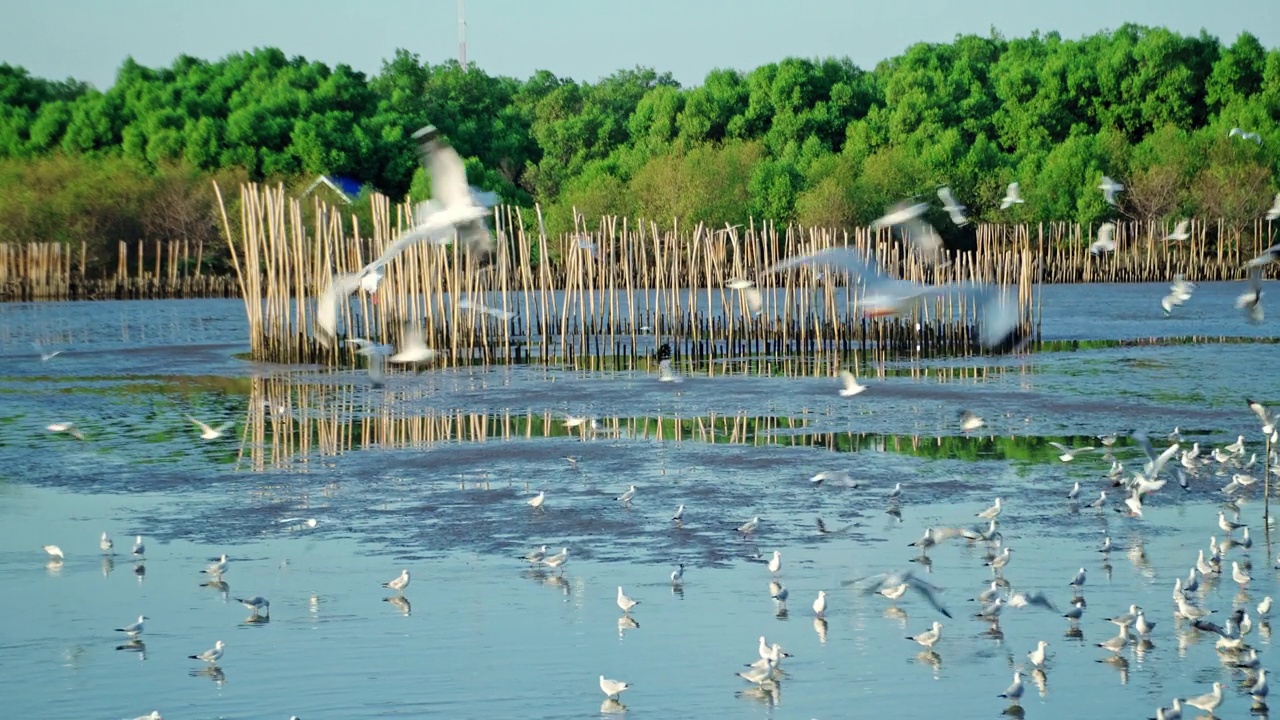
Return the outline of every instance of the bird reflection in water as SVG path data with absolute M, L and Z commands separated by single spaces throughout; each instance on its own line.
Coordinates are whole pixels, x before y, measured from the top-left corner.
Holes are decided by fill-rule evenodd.
M 612 698 L 606 698 L 603 702 L 600 708 L 600 713 L 605 714 L 621 714 L 627 712 L 627 707 L 618 701 Z
M 190 677 L 206 677 L 212 680 L 216 685 L 220 687 L 225 683 L 226 679 L 224 671 L 220 668 L 216 666 L 211 666 L 190 671 Z
M 403 596 L 398 594 L 384 598 L 384 602 L 387 602 L 394 606 L 400 611 L 402 615 L 407 616 L 411 615 L 411 602 Z
M 624 615 L 618 619 L 617 625 L 618 627 L 619 637 L 621 638 L 627 630 L 637 629 L 640 627 L 639 623 L 628 615 Z
M 781 697 L 781 683 L 777 681 L 771 681 L 752 688 L 740 691 L 736 694 L 740 697 L 747 698 L 764 704 L 768 706 L 776 706 L 780 703 Z
M 813 621 L 813 626 L 819 640 L 820 644 L 825 644 L 827 639 L 828 623 L 826 619 L 819 617 L 815 617 Z
M 116 651 L 134 652 L 139 654 L 139 660 L 146 660 L 146 645 L 141 639 L 135 638 L 115 647 Z
M 109 556 L 103 556 L 101 563 L 101 569 L 104 578 L 109 576 L 114 569 L 115 564 L 113 558 Z

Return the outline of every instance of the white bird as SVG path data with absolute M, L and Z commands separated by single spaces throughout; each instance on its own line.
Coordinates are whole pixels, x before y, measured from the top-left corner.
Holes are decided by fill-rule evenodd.
M 765 659 L 764 667 L 758 667 L 753 665 L 746 670 L 735 674 L 751 683 L 758 685 L 764 685 L 772 681 L 776 663 L 770 658 Z
M 919 217 L 928 209 L 928 203 L 910 204 L 903 202 L 892 207 L 881 217 L 871 223 L 871 229 L 875 229 L 902 224 Z
M 1124 503 L 1132 516 L 1139 517 L 1143 515 L 1142 509 L 1141 496 L 1136 488 L 1129 496 L 1125 498 Z
M 158 710 L 153 710 L 149 715 L 139 716 L 133 720 L 164 720 L 164 719 Z M 292 718 L 291 718 L 291 720 L 296 720 Z
M 840 371 L 839 376 L 842 382 L 842 386 L 838 393 L 843 397 L 849 397 L 854 396 L 866 390 L 866 386 L 858 383 L 856 376 L 848 369 Z
M 921 645 L 927 649 L 932 651 L 933 646 L 940 640 L 942 625 L 939 621 L 934 621 L 930 630 L 928 630 L 913 636 L 907 636 L 906 639 L 911 640 Z
M 781 555 L 780 551 L 775 550 L 771 559 L 768 564 L 768 569 L 772 574 L 776 574 L 780 572 L 782 565 Z
M 201 438 L 205 440 L 211 440 L 219 438 L 223 436 L 226 430 L 233 426 L 234 422 L 227 422 L 220 425 L 215 428 L 189 415 L 186 418 L 199 427 L 201 431 Z
M 816 487 L 829 482 L 845 487 L 857 488 L 859 486 L 857 481 L 853 479 L 851 473 L 841 470 L 834 471 L 821 471 L 812 476 L 809 480 L 812 486 Z
M 1011 549 L 1009 546 L 1005 546 L 1001 554 L 998 555 L 986 563 L 987 566 L 991 567 L 993 571 L 1002 570 L 1008 564 L 1011 559 Z
M 1237 440 L 1223 449 L 1233 454 L 1242 454 L 1245 448 L 1243 435 L 1238 435 Z
M 1172 241 L 1179 242 L 1184 241 L 1190 238 L 1190 233 L 1189 229 L 1190 225 L 1190 220 L 1183 219 L 1177 223 L 1173 231 L 1168 234 L 1164 239 L 1166 241 Z
M 1071 500 L 1075 500 L 1080 496 L 1081 488 L 1080 484 L 1077 480 L 1069 492 L 1068 491 L 1067 499 Z
M 1036 649 L 1028 654 L 1028 658 L 1034 668 L 1044 669 L 1047 657 L 1046 649 L 1050 644 L 1046 641 L 1040 640 Z
M 114 543 L 106 532 L 103 532 L 101 536 L 99 544 L 100 548 L 103 553 L 112 554 L 113 552 Z
M 902 495 L 901 482 L 896 482 L 895 485 L 886 496 L 888 500 L 893 501 L 899 500 Z
M 905 581 L 896 585 L 880 587 L 878 593 L 892 601 L 897 601 L 904 595 L 909 586 Z
M 1209 713 L 1212 715 L 1214 711 L 1223 701 L 1223 686 L 1221 682 L 1214 682 L 1212 692 L 1197 697 L 1184 699 L 1184 704 L 1194 707 Z
M 824 590 L 820 590 L 812 606 L 815 616 L 820 618 L 825 616 L 825 611 L 827 607 L 827 595 Z
M 1238 137 L 1242 140 L 1249 141 L 1251 140 L 1260 145 L 1262 144 L 1262 138 L 1260 134 L 1256 132 L 1247 132 L 1237 127 L 1233 127 L 1229 132 L 1228 138 Z
M 856 585 L 866 595 L 881 594 L 882 590 L 896 587 L 904 583 L 927 601 L 945 617 L 952 617 L 948 610 L 943 606 L 938 596 L 942 592 L 941 588 L 917 577 L 909 571 L 895 571 L 840 582 L 842 586 Z
M 1095 509 L 1104 507 L 1107 501 L 1107 494 L 1105 490 L 1100 491 L 1100 496 L 1096 499 L 1087 505 L 1088 508 Z
M 986 423 L 983 419 L 971 411 L 966 410 L 961 412 L 959 417 L 961 430 L 964 432 L 970 432 L 981 428 Z
M 943 186 L 937 190 L 937 195 L 943 204 L 943 208 L 949 215 L 953 223 L 958 226 L 962 226 L 968 224 L 968 218 L 963 214 L 966 207 L 956 202 L 949 186 Z
M 852 286 L 857 285 L 860 289 L 858 306 L 865 316 L 891 316 L 909 312 L 927 300 L 954 297 L 973 303 L 976 311 L 979 345 L 988 348 L 999 346 L 1014 335 L 1020 321 L 1018 307 L 1009 289 L 981 283 L 960 283 L 929 285 L 889 277 L 870 253 L 850 247 L 842 246 L 784 259 L 768 270 L 773 273 L 801 266 L 818 266 L 849 275 Z
M 65 423 L 54 423 L 47 426 L 47 430 L 54 433 L 66 433 L 78 440 L 85 440 L 84 436 L 80 430 L 73 423 L 67 422 Z
M 1149 637 L 1156 624 L 1147 621 L 1144 612 L 1139 610 L 1133 624 L 1134 629 L 1140 637 Z
M 1058 442 L 1051 441 L 1047 443 L 1063 453 L 1058 458 L 1063 462 L 1071 462 L 1077 455 L 1094 450 L 1093 446 L 1088 446 L 1077 448 L 1070 448 Z
M 386 361 L 396 363 L 418 363 L 431 361 L 437 356 L 437 352 L 426 345 L 423 327 L 415 325 L 406 325 L 403 330 L 400 344 L 396 353 L 389 356 Z
M 1269 693 L 1269 688 L 1265 668 L 1260 668 L 1256 680 L 1248 691 L 1255 703 L 1262 704 Z
M 1243 586 L 1249 583 L 1252 578 L 1240 568 L 1237 561 L 1232 561 L 1232 577 L 1234 581 Z
M 1257 605 L 1257 613 L 1260 619 L 1269 617 L 1273 603 L 1272 597 L 1268 595 Z
M 1073 601 L 1073 608 L 1067 611 L 1063 616 L 1075 622 L 1079 620 L 1083 615 L 1085 604 L 1085 600 L 1078 598 Z
M 1173 281 L 1170 286 L 1170 293 L 1161 299 L 1161 306 L 1166 315 L 1171 314 L 1174 308 L 1183 304 L 1191 298 L 1193 290 L 1197 287 L 1195 283 L 1186 281 L 1181 274 L 1176 274 Z
M 211 665 L 215 665 L 223 657 L 225 645 L 223 641 L 217 640 L 213 648 L 196 655 L 187 656 L 191 659 L 194 659 L 209 663 Z
M 1277 193 L 1272 206 L 1265 214 L 1265 218 L 1270 221 L 1280 219 L 1280 193 Z
M 659 364 L 659 381 L 664 382 L 672 382 L 677 383 L 682 382 L 682 378 L 673 371 L 672 362 L 670 359 L 663 359 Z
M 782 583 L 775 581 L 770 581 L 770 597 L 784 606 L 789 596 L 789 591 Z
M 677 569 L 671 572 L 670 578 L 672 585 L 681 585 L 683 582 L 683 578 L 685 566 L 683 563 L 680 563 Z
M 200 572 L 220 578 L 227 570 L 229 561 L 227 555 L 224 553 L 204 570 Z
M 757 516 L 737 527 L 736 531 L 744 535 L 749 535 L 753 533 L 757 530 L 760 520 L 758 516 Z
M 454 149 L 436 139 L 436 128 L 428 126 L 414 133 L 413 138 L 419 142 L 424 167 L 430 177 L 433 199 L 417 204 L 414 210 L 415 226 L 388 246 L 380 256 L 355 273 L 333 276 L 320 293 L 316 310 L 316 328 L 330 336 L 336 333 L 338 303 L 364 284 L 364 277 L 376 272 L 410 246 L 423 242 L 442 244 L 453 240 L 451 229 L 456 228 L 459 244 L 471 254 L 487 253 L 493 248 L 494 240 L 483 218 L 490 213 L 485 205 L 488 199 L 482 198 L 467 185 L 465 168 L 462 159 Z
M 1115 205 L 1115 194 L 1124 190 L 1124 186 L 1104 175 L 1098 187 L 1104 193 L 1104 198 L 1108 204 Z
M 685 511 L 685 504 L 679 504 L 671 519 L 674 522 L 678 522 L 682 521 L 683 515 Z
M 633 599 L 624 593 L 622 586 L 618 586 L 617 593 L 616 602 L 619 608 L 626 614 L 635 606 L 640 602 Z
M 409 585 L 411 581 L 410 573 L 408 569 L 403 569 L 400 575 L 389 581 L 382 584 L 382 587 L 394 590 L 398 592 L 403 592 Z
M 1219 511 L 1218 526 L 1225 532 L 1230 533 L 1235 530 L 1246 526 L 1243 524 L 1227 520 L 1224 511 Z
M 51 559 L 59 561 L 63 560 L 65 555 L 58 545 L 49 544 L 42 547 L 43 550 L 49 555 Z
M 542 564 L 552 568 L 558 568 L 562 569 L 567 562 L 568 558 L 568 552 L 567 547 L 562 547 L 562 551 L 554 555 L 548 556 L 542 560 Z
M 620 693 L 630 688 L 630 684 L 623 681 L 612 679 L 608 679 L 602 674 L 599 679 L 599 685 L 601 690 L 608 698 L 617 700 Z
M 1068 585 L 1078 590 L 1083 587 L 1086 581 L 1086 569 L 1082 566 Z
M 1012 182 L 1007 187 L 1006 193 L 1000 204 L 1000 209 L 1005 210 L 1015 204 L 1020 204 L 1024 202 L 1020 195 L 1020 187 L 1018 182 Z
M 50 352 L 46 352 L 43 347 L 39 342 L 33 342 L 32 344 L 37 353 L 41 356 L 41 362 L 47 362 L 63 352 L 60 350 Z
M 629 488 L 620 495 L 615 498 L 615 500 L 629 506 L 636 493 L 636 486 L 630 484 Z
M 260 613 L 264 613 L 269 616 L 270 614 L 270 602 L 265 598 L 261 596 L 254 596 L 250 598 L 238 599 L 236 600 L 253 612 L 256 617 Z
M 138 535 L 135 539 L 135 542 L 132 548 L 131 554 L 136 557 L 139 557 L 145 554 L 145 546 L 142 539 L 142 536 Z
M 540 491 L 537 495 L 525 501 L 526 504 L 535 509 L 541 509 L 545 502 L 545 491 Z
M 547 549 L 547 545 L 542 545 L 542 546 L 528 553 L 521 558 L 532 564 L 538 564 L 546 557 Z
M 1019 701 L 1024 692 L 1024 687 L 1021 678 L 1021 670 L 1015 670 L 1012 684 L 1006 690 L 1006 691 L 998 696 L 1007 699 L 1012 703 L 1016 705 Z
M 1263 320 L 1264 312 L 1261 303 L 1262 290 L 1261 285 L 1261 273 L 1262 269 L 1259 265 L 1249 269 L 1247 281 L 1248 285 L 1246 291 L 1238 296 L 1236 302 L 1236 308 L 1245 311 L 1245 318 L 1255 324 L 1259 323 Z
M 986 509 L 976 514 L 976 517 L 990 520 L 996 518 L 1001 514 L 1003 509 L 1001 497 L 997 497 L 992 505 Z
M 144 628 L 144 623 L 148 618 L 141 614 L 135 622 L 120 628 L 114 629 L 118 632 L 123 632 L 127 634 L 131 637 L 136 637 L 142 633 Z
M 1115 252 L 1116 244 L 1114 237 L 1115 231 L 1115 227 L 1114 223 L 1107 222 L 1099 226 L 1098 231 L 1097 239 L 1090 245 L 1089 250 L 1095 256 L 1105 253 Z
M 1116 654 L 1120 653 L 1128 643 L 1128 625 L 1120 625 L 1119 634 L 1115 637 L 1096 644 L 1097 646 Z

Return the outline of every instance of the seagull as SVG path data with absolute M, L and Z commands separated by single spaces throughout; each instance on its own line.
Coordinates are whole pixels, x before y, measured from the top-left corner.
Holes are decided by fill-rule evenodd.
M 43 550 L 49 555 L 52 560 L 60 561 L 64 559 L 64 554 L 58 545 L 49 544 L 42 547 Z
M 1259 618 L 1266 618 L 1269 616 L 1272 609 L 1273 602 L 1272 597 L 1268 595 L 1259 603 L 1256 609 Z
M 1224 511 L 1219 512 L 1218 526 L 1225 532 L 1230 533 L 1239 528 L 1245 527 L 1244 524 L 1227 520 Z
M 616 602 L 618 606 L 625 614 L 629 614 L 630 610 L 635 606 L 639 604 L 639 602 L 626 595 L 623 590 L 622 586 L 618 586 L 617 593 Z
M 1100 492 L 1100 496 L 1086 506 L 1091 509 L 1096 509 L 1104 507 L 1107 501 L 1107 494 L 1105 490 Z
M 1272 206 L 1266 213 L 1265 216 L 1268 221 L 1272 221 L 1280 219 L 1280 193 L 1277 193 Z
M 1083 587 L 1086 581 L 1086 572 L 1085 568 L 1081 567 L 1068 586 L 1078 590 Z
M 1221 682 L 1213 682 L 1213 692 L 1196 697 L 1184 699 L 1184 704 L 1200 709 L 1212 715 L 1214 711 L 1223 701 L 1223 686 Z
M 1234 581 L 1243 586 L 1249 583 L 1252 578 L 1244 571 L 1240 569 L 1239 565 L 1237 561 L 1232 561 L 1232 577 Z
M 837 470 L 838 471 L 822 471 L 813 475 L 810 479 L 810 483 L 815 487 L 819 486 L 828 481 L 846 487 L 858 488 L 858 482 L 854 480 L 849 472 Z
M 1249 689 L 1252 700 L 1259 705 L 1263 704 L 1269 693 L 1269 688 L 1265 668 L 1260 668 L 1258 672 L 1257 679 Z
M 54 433 L 66 433 L 78 440 L 84 440 L 84 436 L 80 430 L 72 423 L 54 423 L 47 426 L 47 430 Z
M 680 504 L 677 508 L 672 517 L 671 516 L 671 521 L 676 522 L 681 522 L 685 511 L 685 504 Z
M 618 680 L 608 679 L 602 674 L 599 678 L 599 684 L 601 689 L 609 699 L 617 700 L 620 693 L 632 687 L 629 683 Z
M 142 536 L 138 535 L 132 548 L 131 554 L 136 557 L 144 556 L 145 548 L 142 538 Z
M 1020 204 L 1024 202 L 1020 195 L 1020 187 L 1018 182 L 1012 182 L 1007 187 L 1005 197 L 1001 200 L 1000 209 L 1005 210 L 1016 204 Z
M 113 554 L 114 543 L 106 532 L 103 532 L 101 536 L 99 545 L 102 553 Z
M 46 352 L 43 347 L 39 342 L 33 342 L 32 345 L 35 350 L 41 357 L 41 362 L 48 362 L 58 355 L 62 353 L 62 351 L 58 350 L 50 352 Z
M 825 616 L 825 611 L 827 607 L 827 595 L 824 590 L 820 590 L 812 606 L 815 616 L 821 618 Z
M 387 362 L 400 363 L 418 363 L 431 361 L 437 356 L 437 352 L 426 345 L 423 328 L 416 325 L 406 325 L 402 333 L 401 342 L 397 352 L 387 357 Z
M 164 720 L 164 719 L 158 710 L 153 710 L 150 714 L 138 717 L 133 720 Z
M 1128 625 L 1120 625 L 1119 634 L 1115 637 L 1096 644 L 1097 646 L 1116 654 L 1120 653 L 1128 643 Z
M 959 416 L 960 425 L 962 432 L 970 432 L 979 429 L 985 425 L 985 421 L 980 417 L 968 410 L 962 410 Z
M 1228 138 L 1238 137 L 1242 140 L 1248 141 L 1251 140 L 1260 145 L 1262 144 L 1262 138 L 1260 134 L 1256 132 L 1247 132 L 1237 127 L 1233 127 L 1229 132 Z
M 1071 462 L 1078 454 L 1094 450 L 1093 446 L 1089 446 L 1072 449 L 1060 443 L 1051 441 L 1048 444 L 1059 450 L 1062 454 L 1058 458 L 1063 462 Z
M 1079 496 L 1081 489 L 1080 483 L 1076 481 L 1071 489 L 1068 493 L 1066 497 L 1070 500 L 1076 500 Z
M 629 488 L 620 495 L 615 498 L 615 500 L 623 503 L 624 505 L 629 506 L 631 501 L 635 495 L 636 491 L 636 486 L 630 484 Z
M 1236 308 L 1245 311 L 1246 319 L 1255 324 L 1260 323 L 1264 316 L 1263 307 L 1260 302 L 1262 293 L 1261 284 L 1261 266 L 1256 266 L 1249 269 L 1248 280 L 1248 289 L 1236 298 Z
M 842 370 L 839 374 L 842 384 L 839 394 L 843 397 L 851 397 L 859 394 L 867 389 L 865 385 L 859 384 L 855 375 L 850 370 Z
M 1171 241 L 1180 242 L 1189 239 L 1191 235 L 1189 230 L 1190 224 L 1189 220 L 1183 219 L 1176 224 L 1175 229 L 1164 238 L 1165 241 Z
M 141 614 L 135 622 L 120 628 L 114 629 L 118 632 L 123 632 L 127 634 L 131 637 L 135 638 L 143 632 L 144 626 L 144 620 L 150 619 Z
M 1114 223 L 1107 222 L 1099 226 L 1097 238 L 1090 246 L 1089 251 L 1096 256 L 1115 251 L 1116 247 L 1116 243 L 1114 238 L 1115 228 Z
M 753 666 L 744 671 L 736 673 L 736 675 L 756 685 L 764 685 L 771 682 L 776 665 L 772 658 L 765 658 L 765 663 L 764 667 L 759 667 Z
M 859 585 L 865 594 L 876 594 L 887 588 L 893 588 L 901 584 L 907 584 L 908 588 L 915 591 L 929 602 L 935 609 L 948 618 L 952 617 L 937 597 L 942 589 L 919 578 L 909 571 L 896 571 L 841 582 L 842 586 Z
M 966 207 L 956 202 L 949 186 L 943 186 L 937 190 L 937 195 L 943 204 L 943 208 L 949 215 L 953 223 L 958 226 L 964 226 L 969 222 L 967 217 L 963 214 Z
M 215 428 L 189 415 L 186 417 L 201 429 L 201 438 L 205 440 L 212 440 L 222 437 L 225 431 L 235 424 L 231 422 L 224 423 Z
M 979 345 L 988 348 L 999 346 L 1015 334 L 1019 321 L 1019 311 L 1010 289 L 979 283 L 960 283 L 929 285 L 889 277 L 870 253 L 843 245 L 785 259 L 770 268 L 769 272 L 774 273 L 801 266 L 818 266 L 845 273 L 850 277 L 851 286 L 860 286 L 858 305 L 866 316 L 890 316 L 909 312 L 926 300 L 952 297 L 961 298 L 973 303 L 977 313 Z
M 871 223 L 871 230 L 902 224 L 920 217 L 928 208 L 928 203 L 908 204 L 904 202 L 890 208 L 886 214 Z
M 976 514 L 976 517 L 990 520 L 994 519 L 1000 515 L 1003 509 L 1002 502 L 1002 498 L 997 497 L 992 505 L 986 509 Z
M 411 580 L 409 569 L 403 569 L 400 575 L 389 581 L 382 584 L 382 587 L 391 589 L 401 593 L 409 586 Z
M 552 568 L 559 568 L 562 572 L 564 566 L 567 562 L 568 558 L 568 552 L 567 547 L 562 547 L 562 551 L 555 555 L 548 556 L 542 560 L 542 564 Z
M 921 645 L 931 651 L 933 647 L 940 639 L 942 624 L 935 620 L 932 624 L 931 629 L 913 636 L 907 636 L 906 639 L 911 640 Z
M 991 567 L 993 571 L 1001 570 L 1011 561 L 1011 548 L 1006 545 L 1003 549 L 1002 553 L 986 563 L 987 566 Z
M 546 557 L 547 549 L 547 545 L 542 545 L 541 547 L 530 552 L 521 558 L 532 564 L 538 564 Z
M 1166 315 L 1170 315 L 1174 307 L 1180 306 L 1191 298 L 1193 290 L 1197 287 L 1195 283 L 1185 281 L 1184 277 L 1180 274 L 1176 274 L 1170 288 L 1170 293 L 1161 299 L 1161 306 Z
M 1049 645 L 1048 641 L 1039 640 L 1036 650 L 1028 653 L 1028 658 L 1033 667 L 1041 669 L 1045 668 L 1046 656 L 1046 649 Z
M 1269 247 L 1259 254 L 1245 263 L 1245 268 L 1264 266 L 1280 258 L 1280 242 Z
M 224 553 L 216 560 L 204 570 L 201 571 L 202 573 L 212 575 L 219 578 L 225 573 L 228 567 L 228 556 Z
M 1073 621 L 1074 622 L 1079 620 L 1083 614 L 1085 606 L 1085 601 L 1081 598 L 1076 598 L 1073 602 L 1073 608 L 1068 611 L 1062 616 Z
M 782 605 L 784 606 L 789 596 L 789 591 L 782 583 L 775 581 L 771 581 L 770 586 L 770 597 Z
M 215 644 L 214 648 L 205 651 L 197 655 L 187 656 L 191 659 L 194 659 L 206 662 L 212 666 L 216 666 L 217 661 L 221 659 L 224 653 L 225 644 L 219 639 Z
M 886 496 L 888 500 L 893 501 L 899 500 L 902 495 L 901 482 L 896 482 L 895 485 Z
M 674 585 L 681 585 L 683 581 L 683 576 L 685 567 L 684 563 L 680 563 L 677 569 L 672 572 L 670 576 L 671 584 Z
M 1125 189 L 1124 186 L 1111 179 L 1110 177 L 1104 175 L 1098 188 L 1103 191 L 1104 197 L 1108 204 L 1115 205 L 1115 194 Z
M 388 246 L 380 256 L 355 273 L 333 276 L 322 290 L 318 299 L 315 322 L 317 329 L 329 336 L 336 335 L 338 303 L 363 285 L 366 276 L 376 272 L 410 246 L 423 242 L 442 244 L 452 241 L 454 227 L 461 246 L 470 254 L 487 253 L 493 249 L 494 239 L 483 219 L 489 214 L 485 199 L 478 197 L 467 184 L 463 161 L 456 151 L 437 139 L 438 130 L 428 125 L 414 133 L 413 138 L 419 142 L 424 168 L 431 179 L 432 199 L 418 204 L 414 210 L 415 226 Z
M 776 574 L 780 572 L 782 564 L 781 555 L 780 551 L 775 550 L 771 559 L 768 564 L 768 569 L 772 574 Z
M 999 697 L 1008 699 L 1012 703 L 1017 705 L 1024 691 L 1024 687 L 1021 678 L 1021 671 L 1016 669 L 1014 673 L 1013 681 L 1006 691 L 998 696 Z
M 526 504 L 535 509 L 540 509 L 543 507 L 545 500 L 545 491 L 541 491 L 535 496 L 525 501 Z
M 255 617 L 262 611 L 268 616 L 270 615 L 270 602 L 265 598 L 261 596 L 254 596 L 250 598 L 236 600 L 253 612 Z
M 758 516 L 757 516 L 737 527 L 736 531 L 744 535 L 749 535 L 753 533 L 757 530 L 760 520 Z

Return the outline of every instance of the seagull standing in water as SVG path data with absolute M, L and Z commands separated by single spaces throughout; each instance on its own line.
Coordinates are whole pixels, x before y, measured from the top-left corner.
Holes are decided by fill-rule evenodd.
M 411 579 L 409 569 L 403 569 L 401 574 L 397 577 L 389 581 L 382 584 L 382 587 L 391 589 L 401 593 L 409 586 Z
M 629 683 L 623 681 L 606 678 L 603 674 L 599 678 L 600 688 L 610 700 L 617 700 L 620 693 L 632 687 Z

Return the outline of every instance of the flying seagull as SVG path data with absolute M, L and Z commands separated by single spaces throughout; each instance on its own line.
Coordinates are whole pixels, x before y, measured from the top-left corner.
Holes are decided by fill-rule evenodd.
M 1016 204 L 1021 204 L 1025 201 L 1020 197 L 1020 187 L 1018 182 L 1012 182 L 1007 187 L 1005 197 L 1001 200 L 1000 209 L 1005 210 Z
M 1124 190 L 1124 186 L 1109 177 L 1104 175 L 1098 187 L 1103 192 L 1105 200 L 1108 204 L 1115 205 L 1115 194 Z
M 964 226 L 969 222 L 964 213 L 966 207 L 958 203 L 952 194 L 950 187 L 946 186 L 937 189 L 937 195 L 943 204 L 943 208 L 949 215 L 953 223 L 958 226 Z

